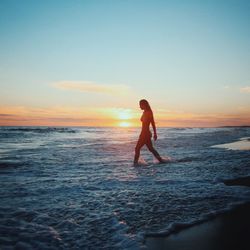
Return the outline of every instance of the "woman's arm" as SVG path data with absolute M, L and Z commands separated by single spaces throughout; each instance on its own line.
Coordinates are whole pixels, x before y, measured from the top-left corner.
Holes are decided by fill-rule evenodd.
M 154 134 L 154 140 L 157 140 L 157 135 L 155 123 L 153 115 L 153 112 L 151 115 L 151 123 L 153 128 Z

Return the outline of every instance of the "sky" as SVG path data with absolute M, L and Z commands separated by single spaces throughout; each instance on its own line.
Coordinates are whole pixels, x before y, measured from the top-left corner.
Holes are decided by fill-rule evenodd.
M 204 127 L 250 125 L 250 1 L 234 0 L 110 0 L 45 0 L 41 1 L 23 0 L 0 0 L 0 125 L 83 126 L 140 126 L 141 111 L 138 104 L 140 99 L 147 99 L 152 107 L 157 126 L 182 127 Z

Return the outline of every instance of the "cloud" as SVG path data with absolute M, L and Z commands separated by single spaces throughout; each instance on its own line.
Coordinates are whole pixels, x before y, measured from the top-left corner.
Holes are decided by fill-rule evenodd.
M 187 127 L 208 127 L 227 126 L 235 126 L 250 125 L 250 121 L 249 116 L 247 116 L 239 114 L 231 114 L 226 115 L 220 114 L 183 114 L 183 117 L 177 116 L 168 117 L 157 119 L 156 120 L 160 126 L 166 126 Z
M 101 108 L 85 107 L 60 106 L 48 107 L 41 107 L 15 106 L 0 106 L 0 126 L 32 126 L 95 126 L 114 126 L 115 117 L 109 114 L 109 109 Z
M 240 91 L 242 93 L 250 93 L 250 86 L 248 86 L 241 88 Z
M 59 89 L 68 90 L 73 90 L 82 92 L 91 93 L 106 94 L 116 96 L 123 96 L 129 94 L 131 91 L 129 86 L 121 84 L 114 85 L 108 84 L 98 84 L 94 82 L 88 81 L 61 81 L 54 83 L 53 86 Z

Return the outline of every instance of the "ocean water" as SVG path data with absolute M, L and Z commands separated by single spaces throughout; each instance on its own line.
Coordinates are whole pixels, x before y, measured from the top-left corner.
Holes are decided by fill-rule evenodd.
M 146 149 L 142 149 L 142 158 L 147 162 L 146 166 L 133 167 L 134 149 L 140 130 L 133 128 L 103 128 L 85 127 L 81 128 L 69 127 L 65 128 L 37 127 L 0 127 L 0 249 L 143 249 L 145 245 L 145 236 L 150 235 L 168 234 L 175 230 L 210 218 L 217 214 L 250 200 L 250 188 L 237 186 L 225 186 L 221 180 L 250 175 L 250 150 L 231 150 L 212 146 L 231 143 L 243 139 L 249 141 L 250 135 L 250 128 L 245 127 L 207 128 L 158 128 L 158 141 L 154 144 L 161 155 L 173 158 L 170 163 L 156 165 L 152 156 Z

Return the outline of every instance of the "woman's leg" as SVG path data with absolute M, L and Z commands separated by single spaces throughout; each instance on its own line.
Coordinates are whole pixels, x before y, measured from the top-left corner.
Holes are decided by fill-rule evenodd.
M 161 162 L 163 162 L 163 160 L 159 154 L 155 149 L 152 144 L 152 142 L 150 138 L 146 143 L 146 145 L 148 148 L 150 152 L 152 152 L 155 157 Z
M 137 164 L 139 159 L 140 153 L 141 148 L 142 148 L 145 143 L 145 141 L 139 138 L 139 139 L 135 148 L 134 165 L 135 164 Z

